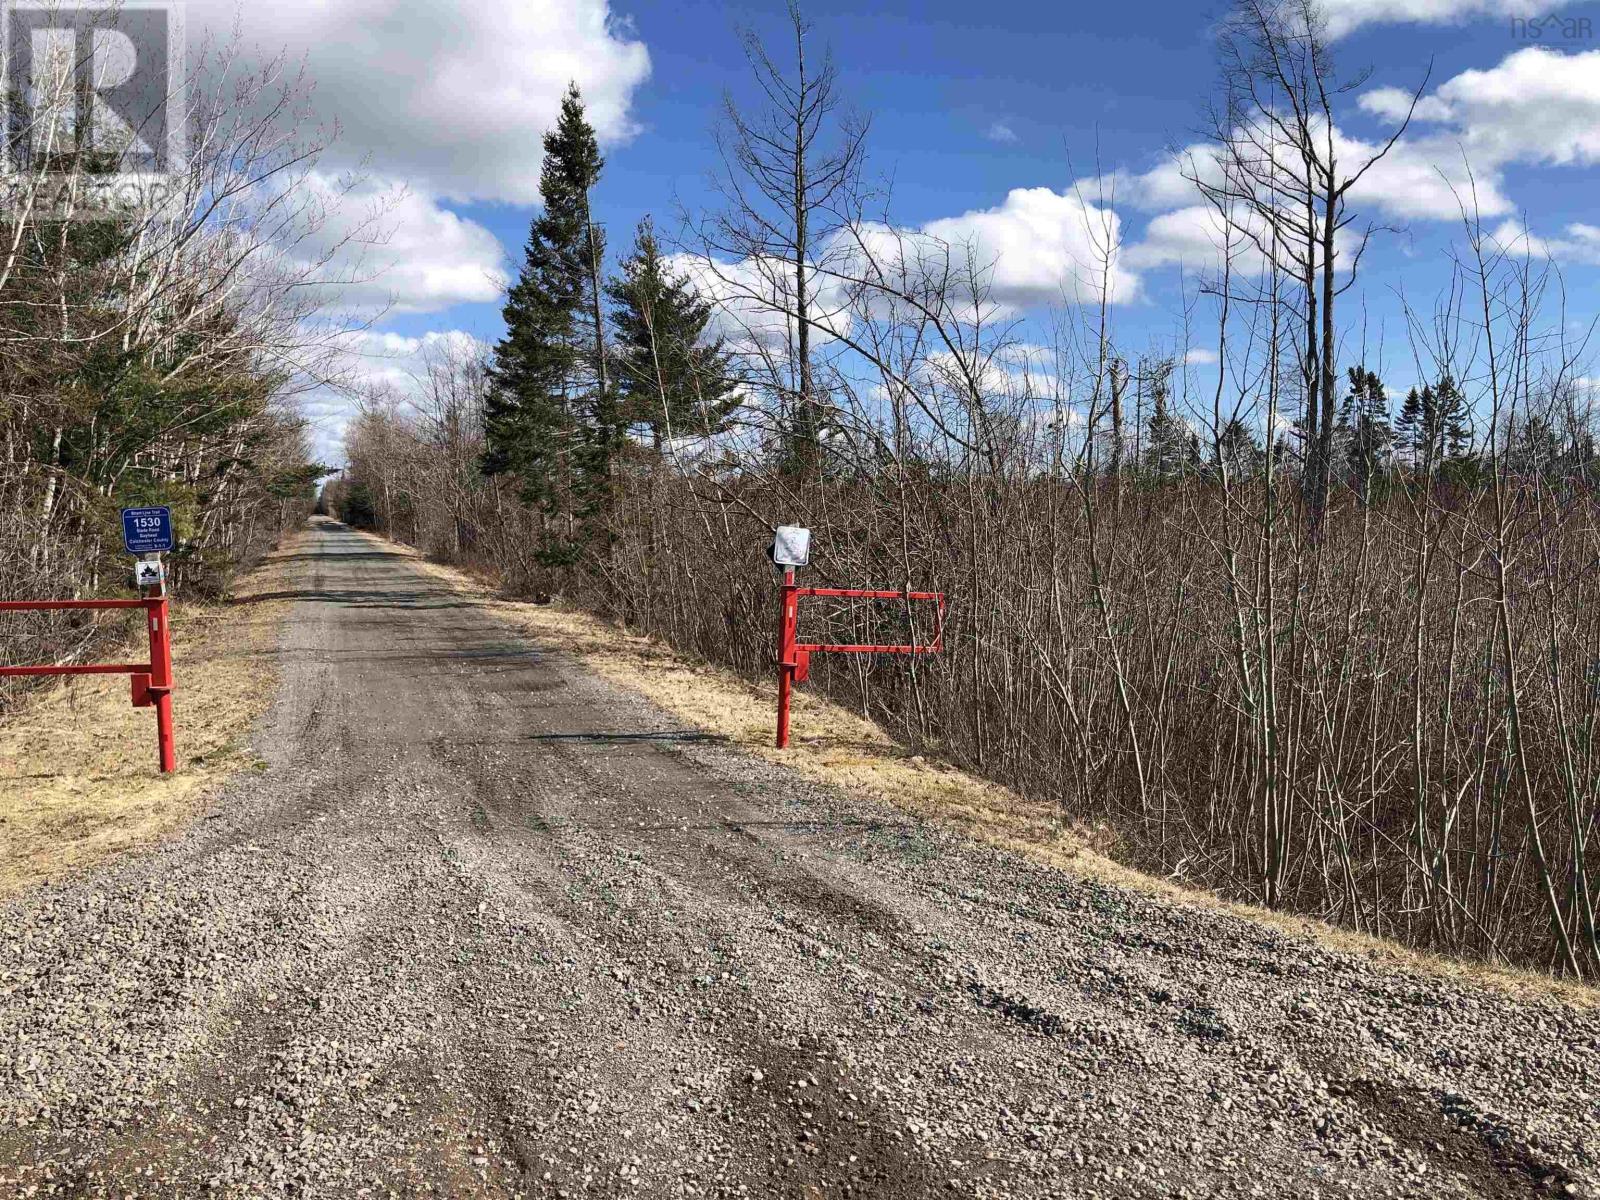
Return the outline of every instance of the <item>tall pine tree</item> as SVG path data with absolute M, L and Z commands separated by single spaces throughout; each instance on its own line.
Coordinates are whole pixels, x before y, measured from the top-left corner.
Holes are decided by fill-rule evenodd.
M 1412 389 L 1404 402 L 1396 427 L 1399 443 L 1405 450 L 1413 469 L 1425 475 L 1432 475 L 1443 466 L 1463 464 L 1470 455 L 1472 440 L 1470 417 L 1467 402 L 1450 374 L 1446 373 L 1433 385 L 1426 385 L 1419 391 Z
M 1390 424 L 1387 396 L 1380 377 L 1362 365 L 1348 369 L 1349 389 L 1343 402 L 1336 431 L 1338 447 L 1350 485 L 1364 500 L 1370 496 L 1374 482 L 1388 466 L 1394 434 Z
M 1148 420 L 1144 454 L 1146 470 L 1155 481 L 1163 483 L 1180 478 L 1197 470 L 1199 465 L 1199 440 L 1195 433 L 1182 418 L 1171 411 L 1170 390 L 1165 377 L 1159 377 L 1153 390 L 1153 410 Z
M 632 252 L 622 265 L 622 275 L 606 286 L 613 304 L 612 321 L 616 339 L 613 354 L 615 386 L 625 423 L 648 427 L 654 448 L 675 436 L 713 435 L 723 430 L 736 403 L 736 386 L 722 339 L 706 336 L 713 306 L 695 292 L 686 277 L 673 273 L 664 261 L 649 217 L 640 222 Z
M 610 454 L 618 436 L 609 385 L 599 293 L 603 241 L 591 218 L 590 195 L 605 165 L 575 84 L 565 94 L 556 127 L 545 136 L 540 188 L 544 207 L 530 227 L 523 268 L 504 305 L 506 335 L 497 346 L 490 374 L 484 471 L 516 475 L 525 500 L 556 518 L 545 557 L 551 563 L 575 562 L 582 545 L 575 535 L 579 521 L 597 507 L 596 494 L 608 491 Z

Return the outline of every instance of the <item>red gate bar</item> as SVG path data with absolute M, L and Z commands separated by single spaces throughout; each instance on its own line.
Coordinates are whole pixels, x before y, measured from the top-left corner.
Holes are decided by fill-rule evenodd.
M 127 674 L 131 676 L 131 699 L 134 707 L 152 707 L 156 708 L 159 767 L 164 774 L 177 770 L 172 706 L 173 676 L 171 652 L 169 599 L 164 595 L 134 600 L 36 601 L 0 601 L 0 612 L 145 609 L 151 660 L 142 664 L 96 664 L 49 666 L 0 666 L 0 677 L 31 677 L 57 675 Z
M 941 593 L 862 589 L 800 587 L 795 585 L 793 568 L 787 568 L 784 573 L 782 611 L 779 640 L 779 691 L 776 746 L 780 749 L 786 748 L 789 741 L 792 686 L 808 679 L 810 654 L 817 653 L 929 654 L 943 651 L 943 630 L 946 613 L 946 596 Z M 934 641 L 926 644 L 893 645 L 802 643 L 797 640 L 799 599 L 808 596 L 815 597 L 938 602 Z
M 941 652 L 946 605 L 946 596 L 939 593 L 852 589 L 798 587 L 793 590 L 797 598 L 809 596 L 885 600 L 904 600 L 910 602 L 938 602 L 934 642 L 924 645 L 889 645 L 796 643 L 794 649 L 801 653 L 841 652 L 852 653 L 915 654 Z
M 23 677 L 42 676 L 152 673 L 151 664 L 99 664 L 85 665 L 0 667 L 0 677 Z

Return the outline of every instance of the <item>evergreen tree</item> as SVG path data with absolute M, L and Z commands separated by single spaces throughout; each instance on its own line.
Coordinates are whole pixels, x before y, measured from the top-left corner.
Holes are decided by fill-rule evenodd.
M 713 434 L 723 430 L 737 400 L 728 354 L 721 339 L 706 337 L 713 306 L 696 293 L 687 279 L 672 272 L 663 260 L 649 217 L 640 222 L 632 254 L 622 263 L 622 274 L 605 288 L 613 303 L 611 316 L 615 337 L 613 364 L 619 407 L 625 424 L 648 426 L 653 446 L 658 450 L 665 439 L 686 434 Z
M 1581 481 L 1593 486 L 1596 481 L 1597 466 L 1600 462 L 1594 434 L 1586 429 L 1577 431 L 1572 437 L 1568 449 L 1568 468 L 1575 481 Z
M 1350 484 L 1363 499 L 1369 497 L 1373 481 L 1386 468 L 1394 438 L 1394 432 L 1390 425 L 1388 402 L 1381 379 L 1362 365 L 1348 370 L 1350 386 L 1341 408 L 1337 431 L 1337 442 Z
M 619 435 L 607 382 L 596 282 L 604 245 L 591 219 L 589 197 L 604 163 L 575 84 L 565 95 L 556 127 L 545 136 L 540 188 L 544 207 L 530 227 L 524 265 L 503 309 L 507 332 L 495 350 L 486 415 L 487 447 L 483 462 L 485 472 L 516 474 L 525 500 L 553 515 L 572 514 L 575 500 L 592 510 L 597 476 L 608 476 L 611 451 Z M 546 554 L 547 561 L 575 561 L 577 545 L 553 543 Z
M 1450 464 L 1458 464 L 1470 457 L 1472 444 L 1472 427 L 1467 401 L 1449 372 L 1443 375 L 1435 386 L 1436 408 L 1435 418 L 1444 461 Z
M 1234 417 L 1227 422 L 1218 437 L 1215 452 L 1219 461 L 1212 464 L 1220 476 L 1220 469 L 1225 464 L 1230 478 L 1236 480 L 1250 478 L 1260 473 L 1265 461 L 1264 451 L 1242 418 Z
M 1399 445 L 1404 449 L 1413 469 L 1429 476 L 1445 465 L 1463 465 L 1470 456 L 1472 437 L 1467 402 L 1450 374 L 1446 373 L 1433 385 L 1425 385 L 1420 392 L 1413 388 L 1408 394 L 1396 425 Z
M 1425 386 L 1421 393 L 1414 386 L 1404 399 L 1396 424 L 1397 446 L 1402 450 L 1409 465 L 1414 468 L 1419 466 L 1426 457 L 1426 435 L 1424 431 L 1423 411 L 1433 405 L 1431 386 Z
M 1530 415 L 1516 428 L 1509 452 L 1509 467 L 1517 474 L 1552 479 L 1561 474 L 1572 458 L 1552 422 L 1546 416 Z
M 1153 391 L 1153 407 L 1146 431 L 1145 468 L 1157 482 L 1168 482 L 1194 471 L 1199 464 L 1199 445 L 1197 436 L 1187 423 L 1172 413 L 1165 379 Z

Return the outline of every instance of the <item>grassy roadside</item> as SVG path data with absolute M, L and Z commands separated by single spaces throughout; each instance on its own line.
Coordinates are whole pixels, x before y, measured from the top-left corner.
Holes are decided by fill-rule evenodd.
M 173 620 L 176 730 L 180 771 L 165 777 L 157 771 L 154 712 L 131 708 L 127 676 L 69 677 L 37 693 L 0 722 L 0 897 L 92 865 L 110 856 L 170 834 L 199 813 L 206 798 L 229 776 L 257 764 L 246 743 L 249 731 L 271 701 L 277 682 L 277 635 L 290 602 L 255 600 L 269 589 L 270 577 L 265 567 L 245 578 L 227 604 L 175 604 Z M 129 657 L 144 659 L 143 632 L 136 632 Z M 290 551 L 297 539 L 288 538 L 278 553 Z
M 638 636 L 589 614 L 559 605 L 540 606 L 504 600 L 485 582 L 465 572 L 435 563 L 400 545 L 429 574 L 475 596 L 505 620 L 538 639 L 561 648 L 610 681 L 633 690 L 697 728 L 720 735 L 745 752 L 782 765 L 812 779 L 890 804 L 897 809 L 1063 870 L 1174 903 L 1220 911 L 1398 969 L 1417 971 L 1466 985 L 1486 986 L 1530 1000 L 1555 999 L 1584 1008 L 1600 1007 L 1600 990 L 1559 981 L 1543 974 L 1432 955 L 1302 917 L 1223 900 L 1212 893 L 1146 875 L 1119 864 L 1103 852 L 1104 842 L 1092 831 L 1064 823 L 1053 810 L 953 768 L 909 755 L 872 722 L 803 688 L 796 691 L 793 712 L 795 733 L 789 750 L 780 752 L 772 744 L 777 682 L 751 683 L 724 669 L 692 660 L 655 639 Z

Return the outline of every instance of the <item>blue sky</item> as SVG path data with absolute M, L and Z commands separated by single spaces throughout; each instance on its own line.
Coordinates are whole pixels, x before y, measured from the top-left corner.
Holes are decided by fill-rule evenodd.
M 416 40 L 436 29 L 431 48 L 384 44 L 407 35 L 379 21 L 366 44 L 304 46 L 328 106 L 348 130 L 331 162 L 362 160 L 380 187 L 404 185 L 412 196 L 387 251 L 409 263 L 420 283 L 378 327 L 388 335 L 372 374 L 396 378 L 419 338 L 457 330 L 492 340 L 500 330 L 493 266 L 514 270 L 534 207 L 540 133 L 552 117 L 562 78 L 576 74 L 594 100 L 609 163 L 595 203 L 616 252 L 646 212 L 670 233 L 677 206 L 703 207 L 714 150 L 711 132 L 724 91 L 748 100 L 751 85 L 733 28 L 743 23 L 776 40 L 784 28 L 781 3 L 722 4 L 687 0 L 530 0 L 515 18 L 484 14 L 454 0 L 433 0 Z M 892 185 L 894 221 L 910 228 L 999 208 L 1001 225 L 1012 217 L 1007 198 L 1018 188 L 1064 193 L 1097 170 L 1121 173 L 1114 208 L 1137 275 L 1137 297 L 1117 306 L 1117 329 L 1135 346 L 1173 335 L 1186 291 L 1176 245 L 1151 238 L 1180 203 L 1159 193 L 1154 175 L 1170 149 L 1196 141 L 1216 72 L 1211 29 L 1225 6 L 1149 0 L 1142 5 L 881 3 L 871 8 L 829 0 L 805 6 L 819 42 L 832 46 L 844 95 L 871 118 L 870 173 Z M 1361 299 L 1372 331 L 1383 325 L 1390 356 L 1406 357 L 1394 296 L 1400 287 L 1427 302 L 1446 277 L 1445 252 L 1460 232 L 1440 197 L 1422 198 L 1431 157 L 1458 160 L 1465 149 L 1499 203 L 1490 225 L 1525 221 L 1564 267 L 1574 307 L 1590 312 L 1600 253 L 1596 190 L 1600 142 L 1600 3 L 1535 4 L 1534 0 L 1331 0 L 1340 65 L 1348 76 L 1370 66 L 1371 77 L 1348 97 L 1342 133 L 1368 139 L 1384 128 L 1377 89 L 1415 87 L 1431 67 L 1431 119 L 1414 126 L 1412 176 L 1398 173 L 1361 206 L 1397 230 L 1382 234 L 1365 268 Z M 431 89 L 480 86 L 490 92 L 477 110 L 411 137 L 388 113 Z M 294 16 L 303 1 L 252 33 L 289 44 L 318 37 L 317 23 Z M 338 401 L 318 404 L 319 442 L 331 454 L 343 421 Z M 423 85 L 370 63 L 385 53 L 434 78 Z M 1535 40 L 1513 15 L 1564 17 Z M 369 0 L 369 7 L 402 12 L 397 0 Z

